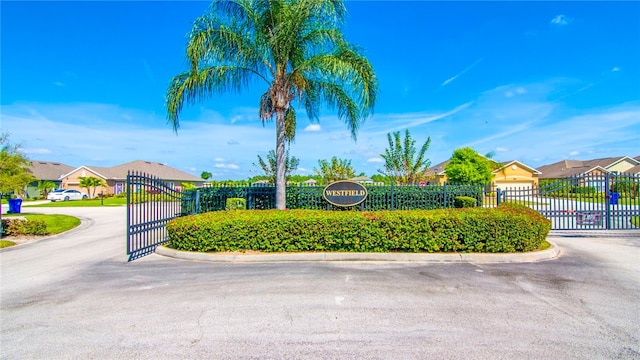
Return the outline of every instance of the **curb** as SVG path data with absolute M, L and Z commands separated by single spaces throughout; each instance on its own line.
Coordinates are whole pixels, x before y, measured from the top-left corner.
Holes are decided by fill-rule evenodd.
M 554 242 L 546 240 L 551 244 L 550 248 L 542 251 L 523 253 L 406 253 L 342 253 L 338 252 L 316 253 L 276 253 L 254 254 L 221 254 L 183 251 L 171 249 L 164 246 L 158 246 L 155 251 L 156 254 L 167 257 L 185 260 L 225 263 L 260 263 L 283 262 L 315 262 L 328 261 L 405 262 L 448 263 L 517 263 L 536 262 L 554 259 L 560 255 L 560 249 Z

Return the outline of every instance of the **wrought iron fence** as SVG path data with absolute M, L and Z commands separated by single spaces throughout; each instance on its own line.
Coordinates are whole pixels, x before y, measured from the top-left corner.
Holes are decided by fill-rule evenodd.
M 342 208 L 327 203 L 322 197 L 324 186 L 293 185 L 287 186 L 286 208 L 291 209 L 361 210 L 393 210 L 432 209 L 454 207 L 455 197 L 464 196 L 475 198 L 479 206 L 491 207 L 496 205 L 496 198 L 491 195 L 493 190 L 490 186 L 480 185 L 464 185 L 446 184 L 442 185 L 416 186 L 393 186 L 365 185 L 368 192 L 367 200 L 358 205 Z M 245 199 L 248 209 L 271 209 L 275 207 L 275 187 L 262 185 L 245 186 L 227 186 L 207 187 L 185 191 L 186 196 L 182 201 L 182 212 L 190 214 L 221 210 L 225 209 L 227 198 L 240 198 Z

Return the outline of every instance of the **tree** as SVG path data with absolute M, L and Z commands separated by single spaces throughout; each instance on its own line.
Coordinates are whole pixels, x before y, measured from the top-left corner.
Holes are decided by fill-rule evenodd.
M 445 167 L 445 173 L 449 182 L 460 183 L 487 184 L 491 182 L 493 177 L 492 171 L 493 167 L 492 162 L 487 157 L 481 155 L 469 147 L 457 149 L 454 151 L 450 161 Z
M 207 180 L 211 178 L 212 176 L 212 174 L 210 172 L 204 171 L 202 172 L 200 177 L 204 180 L 206 181 Z
M 304 107 L 310 121 L 318 121 L 320 109 L 324 104 L 337 109 L 338 118 L 345 122 L 355 141 L 358 128 L 373 110 L 377 91 L 377 80 L 371 65 L 356 47 L 347 42 L 340 30 L 347 12 L 342 0 L 320 0 L 308 1 L 286 0 L 214 0 L 208 12 L 196 19 L 186 45 L 186 53 L 190 69 L 172 78 L 166 96 L 168 121 L 177 132 L 179 125 L 179 115 L 185 103 L 194 104 L 214 95 L 232 91 L 241 91 L 257 81 L 266 83 L 267 88 L 259 100 L 259 116 L 264 124 L 275 119 L 276 137 L 276 209 L 286 209 L 286 174 L 285 142 L 294 140 L 297 116 L 293 104 L 294 100 Z
M 54 190 L 56 188 L 56 184 L 52 181 L 48 180 L 42 180 L 38 182 L 37 189 L 41 191 L 41 195 L 46 198 L 50 191 Z
M 387 184 L 392 182 L 392 180 L 390 177 L 383 175 L 379 174 L 375 174 L 370 178 L 376 183 L 382 183 Z
M 20 146 L 9 143 L 9 133 L 2 133 L 0 137 L 0 194 L 5 194 L 13 192 L 19 195 L 23 193 L 26 186 L 30 183 L 36 180 L 28 167 L 32 164 L 29 160 L 20 150 Z
M 425 173 L 431 164 L 429 159 L 425 158 L 425 154 L 429 147 L 430 143 L 430 136 L 416 155 L 415 140 L 412 139 L 409 129 L 406 128 L 404 142 L 401 138 L 400 131 L 387 134 L 389 146 L 385 151 L 385 154 L 380 155 L 385 161 L 385 170 L 378 170 L 382 174 L 392 178 L 396 183 L 403 184 L 413 184 L 425 178 Z
M 318 160 L 319 168 L 314 168 L 314 172 L 320 177 L 321 177 L 324 183 L 327 184 L 339 180 L 343 180 L 354 177 L 355 171 L 351 164 L 351 160 L 339 159 L 333 156 L 330 161 L 324 160 Z
M 196 189 L 197 187 L 194 183 L 190 182 L 183 182 L 181 183 L 182 189 L 183 191 Z
M 258 155 L 258 164 L 252 164 L 256 167 L 259 167 L 264 173 L 268 180 L 272 183 L 276 183 L 276 175 L 277 169 L 276 158 L 276 154 L 274 150 L 270 150 L 266 157 L 266 163 L 260 155 Z M 288 149 L 285 154 L 285 176 L 288 180 L 288 175 L 297 169 L 299 163 L 299 159 L 295 157 L 290 157 Z
M 91 198 L 95 197 L 95 192 L 97 188 L 98 187 L 102 186 L 106 186 L 103 180 L 95 177 L 79 177 L 80 183 L 79 181 L 79 186 L 86 189 Z

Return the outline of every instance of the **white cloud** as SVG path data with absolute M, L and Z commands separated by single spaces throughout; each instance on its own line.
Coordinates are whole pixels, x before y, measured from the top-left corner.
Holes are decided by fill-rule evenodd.
M 578 151 L 572 151 L 568 154 L 571 156 L 576 156 L 580 154 L 580 152 Z
M 382 163 L 385 161 L 381 158 L 377 157 L 373 158 L 370 158 L 366 161 L 369 163 Z
M 556 25 L 563 26 L 567 25 L 572 22 L 572 19 L 568 17 L 565 15 L 556 15 L 550 22 L 551 24 Z
M 44 148 L 26 148 L 22 151 L 26 154 L 38 154 L 36 155 L 45 154 L 51 154 L 52 152 L 51 150 Z
M 239 166 L 235 164 L 216 163 L 214 165 L 215 168 L 224 169 L 228 169 L 235 170 L 239 169 Z
M 217 157 L 213 159 L 215 160 L 213 161 L 218 162 L 225 162 L 225 159 L 220 157 Z
M 484 59 L 480 58 L 454 76 L 449 78 L 443 82 L 440 86 L 442 87 L 445 86 L 464 74 L 473 68 Z
M 521 87 L 519 87 L 515 89 L 516 93 L 522 95 L 520 94 L 525 94 L 527 92 L 525 88 Z
M 320 124 L 310 124 L 304 128 L 304 131 L 309 132 L 317 132 L 322 130 Z
M 611 71 L 612 72 L 616 72 L 620 71 L 620 68 L 616 66 L 612 68 Z
M 497 147 L 495 151 L 498 152 L 505 152 L 510 151 L 507 148 L 503 147 Z

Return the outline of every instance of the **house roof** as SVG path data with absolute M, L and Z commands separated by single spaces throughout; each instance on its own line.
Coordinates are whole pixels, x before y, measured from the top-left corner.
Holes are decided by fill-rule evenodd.
M 633 163 L 640 164 L 639 161 L 627 156 L 622 156 L 618 157 L 612 157 L 588 160 L 564 160 L 554 163 L 537 167 L 541 174 L 540 178 L 560 178 L 584 174 L 588 173 L 598 168 L 607 171 L 608 168 L 622 161 L 629 160 Z
M 65 176 L 82 168 L 89 170 L 97 174 L 107 180 L 125 180 L 128 172 L 138 172 L 157 177 L 163 180 L 188 181 L 200 182 L 205 181 L 198 177 L 179 170 L 161 163 L 141 160 L 137 160 L 111 167 L 84 166 L 74 169 L 66 174 Z
M 624 173 L 635 174 L 640 174 L 640 165 L 637 165 L 625 171 Z
M 366 176 L 358 176 L 356 177 L 348 179 L 351 181 L 360 182 L 372 182 L 374 181 L 370 178 Z
M 29 168 L 36 179 L 41 180 L 58 180 L 65 174 L 66 174 L 74 169 L 73 167 L 63 163 L 57 162 L 34 160 L 32 160 Z
M 450 161 L 450 159 L 449 159 L 432 166 L 424 173 L 428 176 L 437 175 L 444 175 L 445 173 L 445 167 Z
M 510 160 L 512 161 L 505 162 L 497 169 L 492 172 L 496 173 L 500 171 L 504 168 L 517 164 L 518 166 L 526 169 L 530 171 L 534 174 L 536 174 L 540 175 L 542 173 L 536 169 L 516 160 Z

